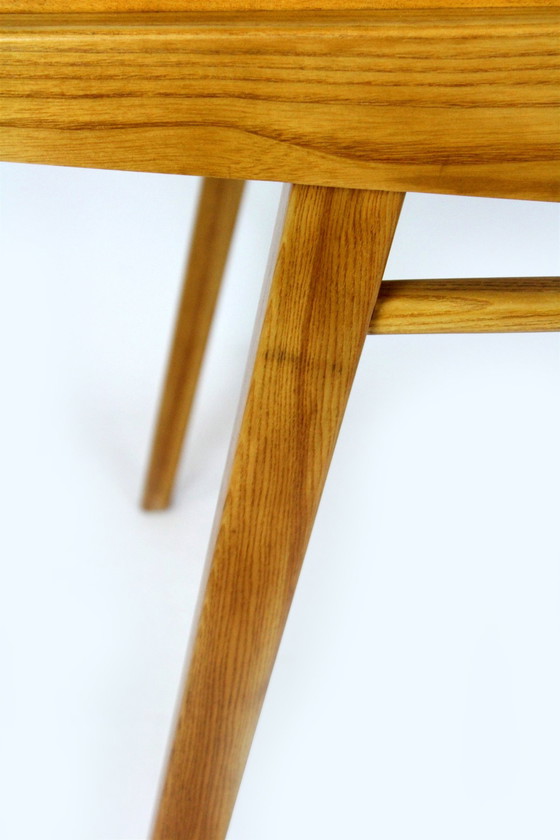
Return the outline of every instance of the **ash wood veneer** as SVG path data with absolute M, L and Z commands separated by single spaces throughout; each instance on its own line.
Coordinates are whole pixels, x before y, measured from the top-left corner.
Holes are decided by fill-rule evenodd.
M 458 9 L 454 8 L 313 12 L 193 12 L 189 14 L 0 14 L 0 160 L 269 180 L 345 187 L 552 200 L 560 196 L 560 76 L 558 65 L 560 26 L 558 8 Z M 72 9 L 116 9 L 117 3 L 72 5 Z M 69 7 L 57 2 L 40 7 L 53 11 Z M 4 9 L 23 8 L 10 2 Z M 241 6 L 225 3 L 226 10 Z
M 183 288 L 151 455 L 143 498 L 143 508 L 150 510 L 162 509 L 168 506 L 207 341 L 244 186 L 244 181 L 213 179 L 208 178 L 203 181 L 190 255 Z
M 258 330 L 246 400 L 215 523 L 206 582 L 192 649 L 189 671 L 154 833 L 153 840 L 224 840 L 233 806 L 289 609 L 361 350 L 365 339 L 403 198 L 400 194 L 294 186 L 287 204 L 270 286 L 264 293 L 262 329 Z M 348 247 L 355 240 L 363 244 L 360 248 Z

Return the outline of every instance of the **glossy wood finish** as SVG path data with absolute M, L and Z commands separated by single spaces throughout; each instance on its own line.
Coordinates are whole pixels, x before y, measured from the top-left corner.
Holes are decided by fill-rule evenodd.
M 370 334 L 435 333 L 486 333 L 560 331 L 560 277 L 537 277 L 533 278 L 503 278 L 454 280 L 386 281 L 382 283 L 378 299 L 369 329 Z
M 294 186 L 288 203 L 281 236 L 278 243 L 271 286 L 264 291 L 262 328 L 258 329 L 246 400 L 215 523 L 206 582 L 191 655 L 188 676 L 153 840 L 223 840 L 226 831 L 299 573 L 398 218 L 403 196 L 398 194 Z
M 204 179 L 200 197 L 192 243 L 161 401 L 143 499 L 143 507 L 151 511 L 168 507 L 200 371 L 244 186 L 244 181 L 213 179 Z
M 550 200 L 560 197 L 560 138 L 558 49 L 560 30 L 558 9 L 407 10 L 316 13 L 263 13 L 164 15 L 0 15 L 0 160 L 259 179 L 372 189 L 450 193 Z

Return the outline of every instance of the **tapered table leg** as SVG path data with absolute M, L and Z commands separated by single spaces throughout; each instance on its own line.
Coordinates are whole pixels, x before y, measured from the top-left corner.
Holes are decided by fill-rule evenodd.
M 186 430 L 191 410 L 204 354 L 245 181 L 204 178 L 202 186 L 193 238 L 157 422 L 143 497 L 143 508 L 150 510 L 166 508 L 169 503 Z
M 271 283 L 267 285 L 249 368 L 250 375 L 215 523 L 203 593 L 190 654 L 190 665 L 152 840 L 224 840 L 257 721 L 282 634 L 360 354 L 365 339 L 403 198 L 402 194 L 315 187 L 294 186 L 282 209 L 283 228 L 275 248 Z

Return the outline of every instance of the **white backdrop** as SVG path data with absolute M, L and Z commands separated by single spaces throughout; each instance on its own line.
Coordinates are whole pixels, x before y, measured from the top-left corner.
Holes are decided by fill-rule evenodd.
M 366 346 L 228 840 L 339 840 L 343 837 L 384 840 L 556 840 L 560 834 L 560 677 L 558 665 L 560 642 L 560 336 L 558 335 L 371 337 Z M 273 184 L 251 184 L 245 199 L 173 509 L 163 514 L 142 514 L 137 504 L 197 190 L 197 179 L 2 164 L 0 168 L 0 356 L 2 389 L 0 451 L 2 529 L 0 749 L 3 776 L 0 836 L 14 840 L 144 840 L 147 835 L 180 678 L 185 648 L 232 423 L 280 189 Z M 560 274 L 558 207 L 545 204 L 409 195 L 385 277 L 400 278 Z

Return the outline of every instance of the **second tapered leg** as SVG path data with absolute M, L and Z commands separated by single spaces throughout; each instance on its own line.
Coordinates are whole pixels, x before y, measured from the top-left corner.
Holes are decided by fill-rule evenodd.
M 402 202 L 401 194 L 327 188 L 294 186 L 285 210 L 271 284 L 264 293 L 261 323 L 248 369 L 250 374 L 212 538 L 205 584 L 191 651 L 189 670 L 152 840 L 224 840 L 263 700 L 283 631 L 346 404 L 369 324 Z
M 205 178 L 203 182 L 192 243 L 159 412 L 143 497 L 144 509 L 153 510 L 166 508 L 170 500 L 183 442 L 190 415 L 201 366 L 245 182 L 241 181 Z

